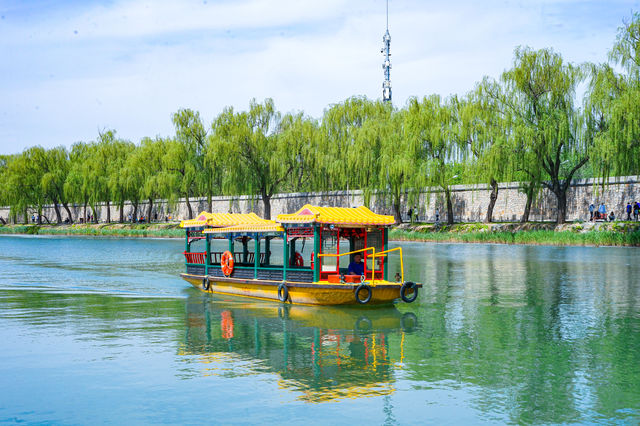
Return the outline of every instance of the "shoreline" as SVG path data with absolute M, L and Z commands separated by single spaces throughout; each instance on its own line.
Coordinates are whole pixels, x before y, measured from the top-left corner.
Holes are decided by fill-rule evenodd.
M 556 246 L 615 246 L 640 247 L 640 222 L 630 222 L 569 223 L 558 226 L 554 223 L 543 222 L 539 223 L 494 223 L 490 224 L 478 223 L 456 224 L 451 226 L 428 224 L 403 224 L 389 230 L 389 241 L 405 241 L 447 243 L 480 243 L 545 245 Z M 184 230 L 179 227 L 179 222 L 169 223 L 134 224 L 128 223 L 57 225 L 53 224 L 37 225 L 0 225 L 0 234 L 79 236 L 99 236 L 134 238 L 184 238 Z

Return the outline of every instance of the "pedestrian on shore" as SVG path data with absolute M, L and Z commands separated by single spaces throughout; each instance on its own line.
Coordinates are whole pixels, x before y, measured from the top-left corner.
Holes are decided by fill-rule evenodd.
M 604 203 L 601 203 L 601 204 L 598 209 L 599 217 L 601 219 L 605 221 L 607 220 L 606 209 L 606 207 Z
M 593 221 L 594 217 L 595 206 L 592 202 L 589 206 L 590 219 L 588 220 Z
M 626 209 L 627 215 L 627 220 L 630 221 L 631 221 L 631 219 L 632 207 L 630 203 L 627 203 Z
M 412 224 L 413 220 L 413 209 L 411 208 L 409 209 L 407 215 L 408 213 L 409 220 Z
M 634 202 L 634 203 L 633 209 L 634 221 L 637 221 L 640 214 L 640 202 Z
M 440 219 L 439 211 L 437 208 L 435 211 L 435 223 L 439 223 Z
M 613 209 L 610 213 L 609 217 L 609 221 L 612 222 L 615 220 L 615 215 Z

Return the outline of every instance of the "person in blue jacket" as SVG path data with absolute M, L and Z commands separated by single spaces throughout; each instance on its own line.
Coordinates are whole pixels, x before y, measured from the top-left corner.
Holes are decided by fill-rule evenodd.
M 348 273 L 351 275 L 364 275 L 364 265 L 362 261 L 362 254 L 358 253 L 354 255 L 354 257 L 353 262 L 350 263 L 348 267 Z

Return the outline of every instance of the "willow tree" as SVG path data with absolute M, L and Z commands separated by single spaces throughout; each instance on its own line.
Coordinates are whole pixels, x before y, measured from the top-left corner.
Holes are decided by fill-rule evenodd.
M 89 153 L 90 149 L 88 145 L 81 142 L 74 143 L 69 154 L 69 171 L 64 184 L 64 191 L 67 198 L 72 202 L 81 204 L 83 207 L 83 221 L 86 221 L 88 217 L 87 212 L 87 207 L 89 203 L 89 184 L 85 177 L 85 172 L 88 172 L 86 165 L 89 160 Z
M 513 159 L 513 152 L 509 146 L 509 133 L 501 106 L 499 93 L 500 89 L 498 83 L 486 77 L 465 99 L 455 99 L 453 107 L 457 118 L 454 125 L 454 133 L 458 142 L 467 147 L 461 151 L 470 159 L 466 163 L 473 181 L 486 183 L 491 190 L 487 210 L 484 221 L 488 223 L 493 222 L 493 212 L 498 195 L 498 182 L 512 179 L 515 174 L 516 165 Z
M 279 144 L 289 150 L 291 154 L 289 160 L 295 165 L 288 178 L 283 183 L 283 189 L 298 192 L 310 189 L 311 184 L 317 177 L 319 144 L 320 140 L 320 134 L 317 121 L 301 113 L 295 113 L 285 114 L 282 118 L 280 124 Z
M 199 112 L 188 109 L 180 109 L 171 117 L 176 130 L 175 142 L 181 146 L 174 147 L 174 161 L 165 162 L 171 165 L 172 170 L 180 174 L 180 189 L 185 198 L 190 219 L 193 215 L 189 197 L 194 193 L 206 194 L 210 212 L 212 208 L 212 196 L 219 183 L 220 176 L 216 169 L 211 167 L 211 163 L 205 160 L 205 151 L 207 143 L 207 131 L 201 120 Z
M 364 97 L 351 97 L 341 103 L 333 105 L 324 112 L 321 122 L 321 129 L 320 148 L 317 153 L 319 173 L 316 184 L 319 188 L 332 190 L 339 189 L 360 188 L 366 189 L 371 176 L 366 173 L 356 173 L 361 170 L 351 170 L 347 168 L 347 161 L 349 157 L 360 166 L 362 162 L 358 157 L 363 155 L 371 160 L 371 151 L 366 150 L 366 141 L 358 137 L 360 130 L 366 121 L 370 119 L 384 119 L 389 116 L 389 106 L 380 101 L 372 101 Z M 375 167 L 369 162 L 367 167 Z
M 416 173 L 423 177 L 426 184 L 440 188 L 444 194 L 447 212 L 447 224 L 454 224 L 453 206 L 451 196 L 451 186 L 456 177 L 455 165 L 461 160 L 461 151 L 455 140 L 452 130 L 455 118 L 452 108 L 451 101 L 444 103 L 438 95 L 432 95 L 421 100 L 414 98 L 409 101 L 406 123 L 407 127 L 407 137 L 414 138 L 419 147 L 419 156 L 421 163 Z
M 64 186 L 68 176 L 70 168 L 69 154 L 65 147 L 57 147 L 42 152 L 39 161 L 39 167 L 41 167 L 44 173 L 41 179 L 41 185 L 46 197 L 49 202 L 53 204 L 57 223 L 62 223 L 62 218 L 60 210 L 60 205 L 64 208 L 67 214 L 69 221 L 73 223 L 73 218 L 68 205 L 68 199 Z
M 169 196 L 171 182 L 174 178 L 173 173 L 164 168 L 164 158 L 166 154 L 167 146 L 172 142 L 158 138 L 154 139 L 144 138 L 141 143 L 131 154 L 127 159 L 125 167 L 127 178 L 130 185 L 138 185 L 139 189 L 138 193 L 140 197 L 148 201 L 146 215 L 148 221 L 151 217 L 154 201 L 162 197 Z M 137 207 L 136 203 L 134 214 L 136 217 Z
M 557 224 L 564 223 L 566 218 L 566 194 L 574 174 L 589 161 L 589 147 L 582 131 L 582 119 L 578 109 L 574 104 L 576 86 L 583 80 L 583 73 L 580 68 L 565 62 L 562 57 L 551 49 L 534 50 L 520 47 L 515 50 L 514 67 L 502 74 L 502 79 L 505 85 L 505 109 L 513 121 L 513 138 L 518 148 L 524 152 L 524 157 L 535 160 L 525 165 L 528 174 L 534 175 L 542 170 L 548 179 L 541 183 L 555 195 L 557 202 Z
M 222 180 L 223 191 L 230 194 L 249 194 L 257 196 L 262 200 L 264 209 L 264 218 L 271 219 L 271 198 L 290 177 L 297 165 L 300 153 L 298 145 L 292 146 L 282 137 L 281 114 L 276 110 L 272 99 L 266 99 L 262 104 L 252 100 L 248 111 L 236 112 L 229 106 L 212 123 L 212 134 L 210 150 L 214 163 L 224 166 L 224 174 Z
M 386 120 L 371 119 L 363 126 L 362 137 L 369 141 L 378 141 L 379 150 L 375 153 L 378 157 L 370 166 L 376 165 L 373 171 L 377 173 L 375 183 L 379 195 L 388 198 L 391 202 L 396 222 L 402 223 L 401 205 L 403 195 L 408 195 L 407 203 L 412 204 L 417 198 L 422 182 L 420 168 L 420 146 L 417 138 L 411 136 L 407 130 L 407 121 L 408 113 L 404 109 L 392 113 Z
M 111 222 L 110 208 L 112 199 L 112 188 L 109 183 L 112 172 L 112 162 L 115 158 L 119 149 L 121 142 L 116 139 L 114 130 L 100 131 L 97 141 L 92 143 L 87 146 L 86 158 L 81 168 L 82 172 L 82 179 L 85 180 L 88 186 L 88 198 L 94 212 L 94 223 L 98 223 L 98 204 L 104 202 L 106 205 L 106 223 Z
M 13 211 L 23 213 L 25 218 L 25 224 L 28 220 L 28 209 L 33 208 L 37 213 L 37 223 L 42 224 L 43 208 L 47 200 L 45 192 L 42 186 L 42 178 L 45 172 L 39 165 L 44 155 L 44 149 L 38 146 L 25 149 L 21 154 L 15 156 L 7 163 L 5 173 L 6 197 Z
M 588 134 L 594 140 L 593 157 L 596 161 L 593 168 L 606 178 L 611 175 L 640 174 L 640 14 L 635 13 L 630 21 L 625 23 L 619 28 L 616 40 L 609 54 L 609 60 L 620 67 L 623 73 L 617 73 L 610 64 L 590 65 L 591 77 L 588 92 L 585 100 Z
M 108 145 L 103 147 L 106 151 L 105 155 L 110 159 L 107 168 L 107 183 L 109 190 L 111 200 L 118 205 L 119 211 L 119 223 L 124 222 L 124 203 L 132 198 L 132 191 L 136 190 L 130 186 L 127 180 L 128 177 L 125 171 L 127 159 L 136 147 L 130 142 L 119 140 L 115 140 Z

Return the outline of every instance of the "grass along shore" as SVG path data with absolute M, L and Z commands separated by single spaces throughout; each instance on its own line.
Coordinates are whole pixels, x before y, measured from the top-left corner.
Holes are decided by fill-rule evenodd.
M 113 223 L 109 224 L 74 224 L 52 225 L 48 224 L 38 225 L 8 225 L 0 226 L 0 234 L 19 234 L 42 235 L 73 235 L 96 236 L 135 237 L 178 238 L 184 238 L 184 230 L 180 228 L 178 223 Z
M 427 224 L 403 224 L 391 230 L 389 234 L 390 240 L 399 241 L 522 244 L 568 246 L 640 246 L 640 222 L 588 223 L 573 223 L 557 226 L 552 223 L 509 223 L 487 224 L 479 223 L 457 224 L 452 226 Z M 184 230 L 180 228 L 178 223 L 123 223 L 105 224 L 39 225 L 0 225 L 0 234 L 62 235 L 175 238 L 184 238 Z
M 565 246 L 640 246 L 640 222 L 587 222 L 585 223 L 569 223 L 559 226 L 554 223 L 505 223 L 491 224 L 477 223 L 446 225 L 437 226 L 432 224 L 404 224 L 390 231 L 389 236 L 390 240 L 402 241 L 481 243 L 520 244 Z

